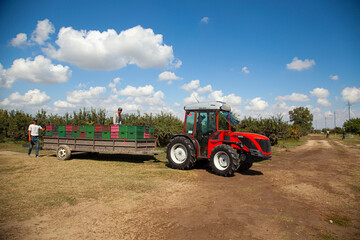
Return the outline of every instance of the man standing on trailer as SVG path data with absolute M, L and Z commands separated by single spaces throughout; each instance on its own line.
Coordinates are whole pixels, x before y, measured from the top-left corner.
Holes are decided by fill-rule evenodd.
M 116 125 L 121 125 L 121 117 L 122 109 L 123 108 L 119 107 L 117 113 L 114 114 L 113 120 L 113 124 Z
M 28 156 L 30 157 L 31 152 L 34 145 L 36 150 L 35 155 L 37 157 L 39 157 L 39 130 L 45 131 L 44 130 L 40 125 L 37 125 L 37 120 L 35 117 L 33 120 L 33 124 L 29 125 L 28 132 L 29 140 L 30 144 L 28 152 Z

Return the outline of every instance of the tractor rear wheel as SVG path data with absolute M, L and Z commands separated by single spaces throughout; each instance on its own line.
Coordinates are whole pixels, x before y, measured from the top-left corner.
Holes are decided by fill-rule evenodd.
M 237 169 L 238 169 L 240 162 L 239 155 L 236 151 L 235 149 L 228 145 L 223 144 L 215 147 L 212 152 L 210 156 L 210 165 L 214 173 L 215 173 L 222 176 L 232 176 Z
M 185 137 L 176 137 L 171 140 L 167 147 L 167 157 L 170 167 L 177 169 L 181 169 L 182 170 L 191 168 L 194 164 L 196 160 L 196 155 L 194 147 L 190 140 Z

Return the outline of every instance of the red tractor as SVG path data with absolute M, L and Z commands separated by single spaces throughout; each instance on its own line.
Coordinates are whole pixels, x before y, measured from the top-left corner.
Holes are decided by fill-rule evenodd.
M 244 171 L 249 169 L 255 161 L 267 160 L 271 158 L 271 146 L 269 138 L 265 136 L 253 133 L 232 132 L 231 127 L 240 123 L 230 112 L 231 110 L 230 106 L 223 102 L 218 101 L 214 102 L 208 102 L 192 104 L 184 107 L 185 111 L 185 118 L 184 122 L 183 133 L 174 135 L 167 147 L 167 157 L 170 167 L 177 169 L 190 169 L 198 159 L 208 159 L 213 172 L 222 176 L 231 176 L 237 171 Z

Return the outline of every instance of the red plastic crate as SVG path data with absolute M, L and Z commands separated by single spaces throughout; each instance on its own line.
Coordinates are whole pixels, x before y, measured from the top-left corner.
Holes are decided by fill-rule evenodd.
M 66 131 L 73 131 L 73 126 L 71 125 L 66 125 L 66 128 L 65 126 Z
M 87 132 L 82 131 L 81 133 L 80 131 L 79 137 L 82 138 L 86 138 L 87 136 Z
M 53 130 L 53 126 L 51 125 L 46 125 L 46 131 L 52 131 Z
M 102 126 L 100 125 L 95 125 L 95 132 L 102 132 Z
M 111 132 L 111 136 L 109 137 L 114 138 L 119 138 L 119 132 Z
M 75 125 L 73 126 L 72 127 L 72 131 L 80 131 L 79 128 L 80 130 L 79 126 Z
M 144 133 L 144 139 L 153 139 L 154 137 L 154 133 Z
M 117 132 L 118 134 L 119 130 L 119 126 L 111 126 L 111 132 Z

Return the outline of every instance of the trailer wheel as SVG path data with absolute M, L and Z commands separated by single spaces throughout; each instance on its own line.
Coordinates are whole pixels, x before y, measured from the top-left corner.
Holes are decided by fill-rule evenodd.
M 64 145 L 60 145 L 57 149 L 56 153 L 57 155 L 58 160 L 69 160 L 71 156 L 71 151 L 69 147 L 70 146 Z
M 167 157 L 170 167 L 177 169 L 181 169 L 182 170 L 191 168 L 194 164 L 196 160 L 196 156 L 194 147 L 190 140 L 184 137 L 174 137 L 170 142 L 167 147 Z
M 239 154 L 237 153 L 235 149 L 228 145 L 223 144 L 215 147 L 212 152 L 210 156 L 210 165 L 214 173 L 215 173 L 222 176 L 233 176 L 234 172 L 239 168 L 240 159 L 239 158 Z

